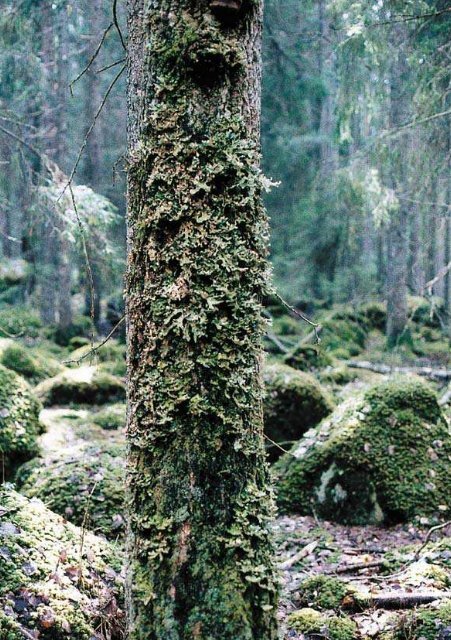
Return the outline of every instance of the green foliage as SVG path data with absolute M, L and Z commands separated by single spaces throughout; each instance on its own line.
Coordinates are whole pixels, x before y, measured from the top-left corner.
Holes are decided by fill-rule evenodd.
M 9 335 L 24 337 L 38 337 L 42 328 L 42 323 L 38 316 L 34 311 L 27 307 L 17 306 L 9 306 L 0 309 L 0 336 L 4 336 L 9 337 Z
M 314 378 L 308 374 L 296 370 L 285 365 L 273 364 L 265 367 L 263 374 L 265 385 L 264 412 L 264 426 L 265 434 L 273 441 L 285 446 L 291 442 L 298 439 L 308 428 L 317 423 L 333 409 L 333 403 L 328 394 Z M 269 448 L 269 459 L 274 460 L 280 456 L 279 449 L 273 446 Z
M 78 529 L 50 511 L 38 500 L 30 500 L 9 489 L 0 488 L 2 511 L 0 526 L 2 538 L 2 552 L 0 556 L 0 637 L 4 640 L 22 640 L 26 634 L 48 640 L 88 640 L 96 636 L 99 627 L 108 629 L 112 640 L 120 640 L 123 632 L 123 585 L 119 572 L 119 562 L 114 549 L 105 539 L 96 537 L 92 533 Z
M 11 371 L 0 365 L 0 453 L 2 460 L 2 466 L 7 478 L 17 465 L 37 455 L 39 451 L 38 442 L 38 437 L 42 430 L 42 426 L 39 421 L 40 404 L 31 391 L 28 385 L 22 378 Z
M 282 510 L 309 514 L 313 505 L 320 517 L 346 523 L 364 524 L 370 522 L 401 522 L 418 515 L 432 516 L 449 507 L 451 450 L 448 427 L 438 405 L 435 392 L 420 379 L 405 377 L 383 382 L 344 402 L 332 415 L 317 427 L 308 431 L 290 453 L 277 462 L 279 504 Z
M 104 446 L 88 445 L 77 450 L 57 455 L 50 458 L 33 460 L 19 469 L 17 479 L 19 488 L 22 494 L 30 498 L 41 498 L 52 511 L 65 517 L 68 521 L 113 538 L 123 534 L 124 528 L 123 510 L 124 506 L 124 486 L 125 464 L 123 448 L 118 446 Z

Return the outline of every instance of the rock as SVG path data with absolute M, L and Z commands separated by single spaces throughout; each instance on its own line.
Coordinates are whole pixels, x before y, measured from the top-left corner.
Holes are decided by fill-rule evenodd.
M 98 628 L 107 629 L 110 640 L 120 640 L 123 636 L 123 582 L 114 549 L 108 542 L 70 524 L 61 517 L 48 510 L 41 501 L 28 499 L 9 489 L 0 488 L 0 503 L 5 510 L 0 517 L 0 523 L 11 527 L 11 533 L 2 537 L 2 552 L 0 556 L 0 638 L 7 640 L 22 640 L 26 638 L 61 640 L 88 640 L 99 637 Z
M 94 366 L 81 366 L 77 369 L 70 369 L 39 384 L 35 389 L 36 394 L 45 406 L 72 404 L 93 404 L 97 405 L 125 400 L 125 384 L 117 377 L 99 370 Z
M 449 428 L 442 414 L 434 391 L 422 380 L 407 376 L 380 383 L 348 400 L 338 407 L 332 415 L 306 434 L 277 464 L 275 470 L 278 477 L 278 503 L 282 511 L 312 514 L 312 507 L 320 517 L 347 524 L 390 523 L 407 521 L 415 516 L 428 516 L 439 514 L 442 505 L 449 507 L 451 491 L 451 447 Z
M 45 459 L 37 459 L 24 465 L 19 469 L 16 480 L 21 493 L 30 498 L 40 497 L 50 509 L 74 524 L 87 527 L 97 533 L 101 533 L 113 539 L 124 533 L 124 521 L 123 517 L 125 469 L 124 448 L 117 445 L 89 445 L 76 447 L 70 451 L 54 455 Z
M 7 480 L 17 465 L 34 457 L 39 453 L 38 437 L 43 431 L 43 427 L 39 421 L 40 403 L 34 395 L 25 380 L 13 372 L 0 365 L 0 457 L 2 461 L 3 473 Z
M 284 446 L 288 443 L 298 439 L 308 428 L 314 425 L 331 412 L 333 405 L 332 399 L 316 380 L 313 376 L 284 365 L 273 364 L 265 367 L 263 374 L 265 385 L 264 414 L 265 433 L 271 440 Z M 268 447 L 270 460 L 275 460 L 280 456 L 281 452 L 276 446 Z

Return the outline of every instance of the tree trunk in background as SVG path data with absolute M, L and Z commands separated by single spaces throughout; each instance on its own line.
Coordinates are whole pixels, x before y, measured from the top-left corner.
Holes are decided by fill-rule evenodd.
M 422 295 L 423 293 L 425 282 L 424 255 L 423 232 L 422 228 L 423 224 L 421 208 L 417 203 L 411 203 L 410 247 L 411 265 L 410 272 L 410 285 L 412 292 L 416 295 Z
M 127 288 L 129 361 L 128 460 L 129 561 L 128 590 L 129 640 L 276 640 L 276 583 L 269 530 L 272 508 L 262 435 L 261 341 L 263 332 L 261 300 L 267 284 L 267 221 L 260 198 L 259 149 L 261 1 L 247 2 L 234 23 L 221 23 L 212 14 L 207 0 L 155 0 L 144 5 L 143 0 L 129 0 L 129 120 L 128 261 Z
M 408 228 L 409 214 L 408 205 L 404 200 L 400 200 L 399 209 L 391 213 L 387 234 L 387 324 L 386 328 L 387 342 L 390 347 L 394 347 L 406 337 L 407 313 L 408 238 Z M 389 123 L 390 129 L 395 130 L 404 124 L 409 117 L 408 70 L 406 58 L 407 53 L 402 45 L 405 35 L 401 27 L 393 30 L 394 36 L 398 35 L 396 47 L 392 52 L 393 57 L 390 72 L 390 92 Z M 396 193 L 402 192 L 405 181 L 407 157 L 400 151 L 402 145 L 393 141 L 390 144 L 391 168 L 391 179 L 392 187 Z
M 89 185 L 94 191 L 101 193 L 101 176 L 102 158 L 101 154 L 102 144 L 102 131 L 99 120 L 92 131 L 87 143 L 83 175 L 85 183 Z M 85 111 L 86 128 L 88 129 L 94 120 L 96 111 L 102 99 L 99 74 L 91 67 L 86 74 Z M 95 326 L 98 327 L 101 319 L 101 308 L 100 304 L 102 293 L 102 282 L 101 271 L 97 256 L 91 250 L 90 261 L 94 291 L 93 318 Z M 100 39 L 104 28 L 103 4 L 102 0 L 93 0 L 90 14 L 92 41 L 92 50 L 94 50 Z M 91 289 L 88 281 L 85 288 L 85 315 L 91 315 Z

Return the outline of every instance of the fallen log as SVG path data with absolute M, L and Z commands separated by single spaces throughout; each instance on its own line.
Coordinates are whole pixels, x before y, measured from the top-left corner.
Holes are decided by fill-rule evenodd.
M 386 365 L 381 363 L 374 363 L 367 361 L 346 361 L 347 367 L 367 370 L 386 375 L 398 373 L 403 374 L 413 374 L 439 381 L 446 381 L 451 380 L 451 370 L 443 369 L 436 369 L 429 367 L 403 367 Z
M 431 592 L 417 593 L 398 591 L 365 595 L 361 594 L 355 595 L 350 594 L 344 597 L 342 603 L 343 608 L 348 609 L 359 610 L 369 608 L 396 609 L 407 609 L 414 608 L 421 605 L 429 604 L 437 600 L 448 599 L 451 597 L 451 591 Z

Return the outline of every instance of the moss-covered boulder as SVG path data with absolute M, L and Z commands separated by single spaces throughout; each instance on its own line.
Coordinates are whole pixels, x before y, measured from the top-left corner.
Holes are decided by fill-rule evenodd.
M 125 427 L 126 419 L 126 407 L 125 403 L 115 403 L 117 404 L 108 405 L 92 415 L 92 422 L 97 425 L 106 430 L 117 430 Z
M 0 365 L 0 456 L 2 468 L 2 473 L 7 479 L 17 465 L 34 457 L 39 453 L 38 437 L 43 431 L 43 427 L 39 421 L 40 403 L 34 395 L 25 380 L 13 372 Z
M 36 383 L 46 378 L 54 376 L 61 372 L 63 368 L 55 359 L 49 358 L 48 354 L 42 353 L 38 350 L 27 347 L 18 342 L 11 341 L 4 348 L 0 350 L 0 362 L 1 364 L 22 376 L 32 383 Z
M 94 366 L 82 366 L 76 369 L 68 370 L 39 384 L 35 389 L 36 394 L 45 406 L 72 404 L 91 404 L 98 405 L 113 402 L 117 402 L 125 400 L 125 385 L 119 378 L 108 373 L 99 370 Z
M 273 364 L 265 367 L 264 372 L 265 391 L 264 408 L 264 416 L 265 434 L 273 441 L 279 444 L 286 444 L 296 440 L 309 428 L 331 412 L 333 405 L 331 398 L 314 377 L 306 373 L 298 371 L 286 365 Z M 268 448 L 270 459 L 274 460 L 281 454 L 280 450 L 274 446 Z
M 19 469 L 16 479 L 17 484 L 21 492 L 29 498 L 40 497 L 51 510 L 63 516 L 76 525 L 84 525 L 95 532 L 114 538 L 123 533 L 124 476 L 125 472 L 124 449 L 116 445 L 91 445 L 79 447 L 75 450 L 47 458 L 34 460 L 24 465 Z
M 420 379 L 405 377 L 390 380 L 376 385 L 339 406 L 332 415 L 306 434 L 277 464 L 279 507 L 285 512 L 311 513 L 313 508 L 320 517 L 344 523 L 361 524 L 372 522 L 402 522 L 417 515 L 426 516 L 445 513 L 450 506 L 451 486 L 451 442 L 449 428 L 442 414 L 434 391 Z
M 42 640 L 90 640 L 101 637 L 116 640 L 123 638 L 123 582 L 120 576 L 120 567 L 113 548 L 108 542 L 70 524 L 64 519 L 48 510 L 41 501 L 28 499 L 9 489 L 0 488 L 0 639 L 5 640 L 22 640 L 26 638 L 38 638 Z
M 287 625 L 289 629 L 299 632 L 305 640 L 314 640 L 321 638 L 327 638 L 331 640 L 354 640 L 358 637 L 357 632 L 357 625 L 350 619 L 333 615 L 326 615 L 310 608 L 304 608 L 290 614 L 287 621 Z
M 451 600 L 446 600 L 441 602 L 439 606 L 435 608 L 419 609 L 414 612 L 410 612 L 400 618 L 389 640 L 448 640 L 451 636 Z
M 284 363 L 291 367 L 301 371 L 314 371 L 333 365 L 333 358 L 320 345 L 308 344 L 301 344 L 296 346 L 293 350 L 284 357 Z

